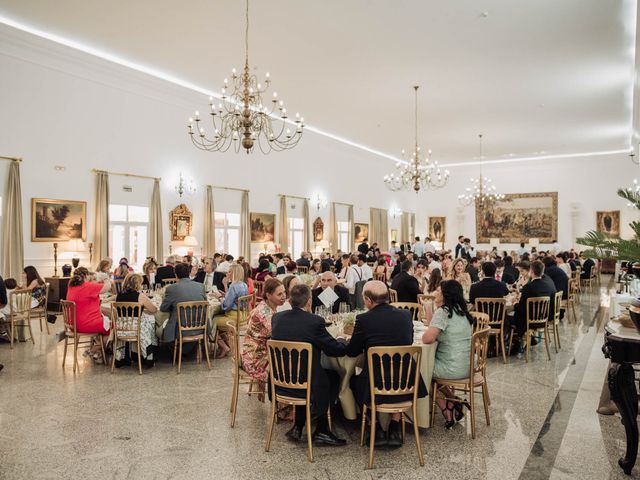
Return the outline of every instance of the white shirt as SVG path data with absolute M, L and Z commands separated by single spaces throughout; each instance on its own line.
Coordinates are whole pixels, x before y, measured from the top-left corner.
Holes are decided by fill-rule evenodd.
M 292 307 L 289 301 L 290 300 L 286 300 L 284 304 L 280 306 L 277 307 L 276 312 L 280 312 L 290 310 L 292 310 Z
M 225 260 L 219 264 L 216 270 L 216 271 L 226 273 L 228 273 L 230 269 L 231 263 Z
M 425 247 L 424 243 L 420 242 L 415 242 L 412 247 L 412 251 L 414 252 L 415 256 L 420 257 L 424 254 L 425 248 Z
M 359 281 L 372 279 L 372 270 L 368 265 L 364 264 L 363 266 L 354 265 L 350 265 L 347 273 L 346 280 L 346 286 L 349 290 L 349 294 L 355 294 L 355 284 Z
M 524 247 L 518 247 L 517 251 L 516 251 L 519 256 L 522 257 L 526 252 L 527 254 L 527 249 Z
M 564 271 L 568 278 L 569 277 L 570 279 L 571 275 L 571 268 L 569 264 L 567 263 L 563 263 L 558 265 L 559 268 Z
M 424 251 L 427 253 L 434 253 L 436 252 L 436 248 L 435 247 L 432 243 L 428 242 L 429 243 L 425 243 L 424 247 Z
M 214 275 L 213 273 L 205 273 L 205 277 L 203 281 L 203 284 L 205 288 L 205 291 L 209 292 L 213 287 L 213 283 Z
M 442 266 L 440 262 L 434 260 L 429 263 L 429 271 L 431 272 L 436 268 L 440 270 L 443 275 L 444 275 L 444 272 L 442 272 Z

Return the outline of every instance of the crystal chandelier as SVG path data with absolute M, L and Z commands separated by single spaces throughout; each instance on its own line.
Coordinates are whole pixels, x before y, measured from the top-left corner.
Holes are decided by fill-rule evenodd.
M 238 153 L 242 147 L 248 153 L 252 152 L 256 142 L 262 152 L 266 154 L 273 150 L 280 151 L 292 148 L 300 141 L 304 127 L 304 120 L 297 112 L 294 120 L 289 119 L 284 103 L 274 91 L 271 102 L 263 102 L 262 96 L 268 89 L 271 83 L 269 73 L 266 73 L 264 83 L 259 83 L 256 76 L 250 74 L 248 53 L 249 23 L 249 4 L 246 0 L 245 63 L 242 74 L 237 74 L 235 67 L 232 71 L 231 81 L 225 78 L 221 94 L 219 98 L 220 102 L 216 105 L 213 97 L 209 97 L 209 110 L 212 132 L 205 131 L 202 120 L 198 111 L 189 120 L 188 133 L 195 146 L 203 150 L 225 152 L 232 146 Z
M 504 199 L 506 195 L 498 193 L 495 185 L 493 184 L 491 179 L 482 175 L 482 162 L 483 158 L 482 145 L 483 134 L 479 134 L 480 164 L 480 173 L 478 178 L 471 178 L 471 186 L 466 188 L 464 193 L 458 196 L 460 203 L 464 205 L 470 205 L 475 202 L 477 206 L 485 207 L 496 201 Z
M 408 190 L 412 189 L 417 193 L 422 189 L 436 189 L 444 187 L 447 183 L 449 178 L 449 171 L 441 169 L 437 161 L 431 162 L 431 151 L 430 149 L 424 162 L 421 155 L 421 150 L 418 144 L 418 90 L 419 86 L 414 86 L 415 94 L 415 144 L 413 152 L 409 161 L 405 163 L 398 162 L 396 165 L 398 172 L 384 176 L 384 182 L 391 191 Z M 402 150 L 403 157 L 406 151 Z

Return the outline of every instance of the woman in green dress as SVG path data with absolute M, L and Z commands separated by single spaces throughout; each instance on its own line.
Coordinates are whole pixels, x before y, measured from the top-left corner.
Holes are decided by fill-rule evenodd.
M 461 379 L 469 376 L 469 362 L 471 345 L 473 317 L 469 313 L 464 297 L 462 285 L 456 280 L 441 281 L 435 292 L 435 311 L 428 329 L 424 333 L 422 339 L 423 343 L 428 344 L 438 342 L 435 358 L 433 377 L 444 379 Z M 445 428 L 450 429 L 464 416 L 461 405 L 447 400 L 454 397 L 454 393 L 447 387 L 442 387 L 436 394 L 436 400 L 446 421 Z

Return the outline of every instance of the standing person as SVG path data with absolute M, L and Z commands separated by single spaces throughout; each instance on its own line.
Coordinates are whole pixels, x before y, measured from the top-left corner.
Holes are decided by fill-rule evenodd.
M 527 253 L 527 250 L 524 242 L 521 242 L 519 247 L 516 251 L 516 252 L 520 258 L 526 253 Z
M 464 243 L 464 235 L 460 235 L 458 238 L 458 243 L 456 244 L 455 251 L 455 258 L 460 258 Z
M 429 236 L 425 238 L 424 248 L 424 252 L 433 254 L 436 253 L 436 249 L 432 242 L 432 240 Z M 444 245 L 441 246 L 444 248 Z
M 464 238 L 463 243 L 463 251 L 461 252 L 461 256 L 468 261 L 469 260 L 471 259 L 473 252 L 474 249 L 471 245 L 471 240 L 468 238 Z
M 368 239 L 366 236 L 360 244 L 359 244 L 357 248 L 358 252 L 363 254 L 366 255 L 369 249 L 368 240 Z
M 417 259 L 421 258 L 424 254 L 425 249 L 424 247 L 424 243 L 421 242 L 419 236 L 415 236 L 415 241 L 412 247 L 412 250 L 414 254 L 414 257 Z

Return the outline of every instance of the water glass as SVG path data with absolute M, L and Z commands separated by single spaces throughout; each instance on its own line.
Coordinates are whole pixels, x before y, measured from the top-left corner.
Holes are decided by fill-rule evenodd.
M 342 314 L 346 314 L 350 312 L 350 306 L 348 303 L 344 302 L 343 302 L 339 304 L 339 314 L 344 315 Z

